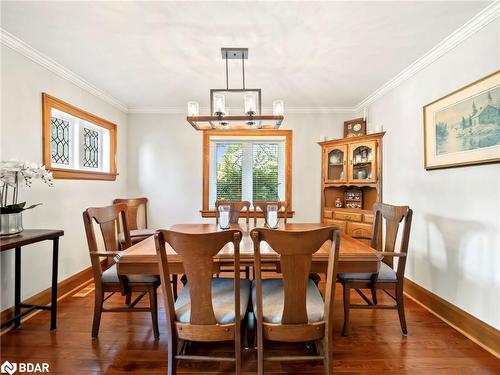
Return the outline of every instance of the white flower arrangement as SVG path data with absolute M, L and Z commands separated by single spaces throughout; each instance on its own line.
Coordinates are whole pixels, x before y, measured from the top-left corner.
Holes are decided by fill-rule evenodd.
M 4 214 L 17 213 L 41 205 L 37 204 L 25 208 L 26 202 L 18 203 L 18 193 L 21 181 L 24 181 L 25 185 L 30 187 L 33 179 L 40 179 L 49 186 L 53 186 L 53 178 L 52 173 L 43 166 L 27 161 L 20 161 L 14 160 L 10 161 L 0 161 L 0 213 Z

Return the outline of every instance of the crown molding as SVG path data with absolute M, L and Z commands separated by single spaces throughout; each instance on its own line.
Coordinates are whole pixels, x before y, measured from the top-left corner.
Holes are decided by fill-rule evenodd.
M 66 68 L 48 57 L 0 27 L 0 42 L 4 45 L 19 53 L 45 68 L 56 74 L 62 78 L 69 81 L 93 95 L 99 98 L 124 112 L 128 111 L 127 105 L 93 85 L 75 73 Z
M 356 112 L 356 107 L 285 107 L 285 113 L 290 114 L 319 114 L 352 113 Z M 186 107 L 128 107 L 128 113 L 135 114 L 179 114 L 186 115 Z M 244 110 L 241 108 L 228 108 L 229 113 L 240 113 Z M 208 113 L 210 112 L 208 107 L 200 107 L 200 113 Z M 273 108 L 264 106 L 263 111 L 265 113 L 271 113 Z
M 493 21 L 500 16 L 500 1 L 497 0 L 482 10 L 466 23 L 405 69 L 383 85 L 359 103 L 355 108 L 357 112 L 368 106 L 411 77 L 438 59 L 452 49 Z

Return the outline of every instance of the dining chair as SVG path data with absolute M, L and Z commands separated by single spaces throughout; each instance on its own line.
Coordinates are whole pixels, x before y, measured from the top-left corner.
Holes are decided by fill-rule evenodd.
M 238 230 L 230 230 L 198 234 L 177 232 L 168 230 L 158 230 L 156 237 L 156 245 L 160 263 L 160 272 L 163 288 L 165 308 L 167 319 L 168 349 L 168 375 L 176 374 L 177 360 L 227 361 L 235 363 L 235 372 L 239 375 L 241 367 L 241 352 L 242 322 L 245 318 L 250 296 L 250 281 L 245 279 L 240 280 L 239 272 L 234 272 L 234 278 L 212 278 L 213 273 L 218 273 L 218 263 L 212 259 L 226 244 L 232 244 L 234 249 L 234 269 L 238 271 L 240 259 L 239 249 L 242 233 Z M 234 340 L 235 357 L 204 356 L 186 354 L 186 346 L 180 347 L 179 340 L 209 342 Z M 168 256 L 166 249 L 166 243 L 180 256 L 188 280 L 176 301 L 173 300 L 170 288 L 166 287 L 169 274 Z
M 113 204 L 119 204 L 123 203 L 127 205 L 128 210 L 126 215 L 131 239 L 131 244 L 137 243 L 155 234 L 155 230 L 148 229 L 147 212 L 147 207 L 148 199 L 144 197 L 140 198 L 125 199 L 119 198 L 113 200 Z M 121 230 L 118 236 L 123 249 L 124 241 L 123 229 Z M 122 229 L 123 225 L 119 226 Z
M 129 247 L 131 242 L 128 229 L 127 212 L 127 205 L 122 203 L 104 207 L 89 208 L 83 212 L 83 218 L 90 255 L 95 285 L 95 299 L 92 332 L 92 337 L 98 336 L 102 312 L 150 312 L 153 326 L 153 333 L 156 340 L 159 336 L 157 309 L 157 297 L 156 290 L 160 284 L 160 276 L 146 275 L 119 276 L 115 264 L 103 271 L 101 265 L 101 258 L 112 258 L 118 254 L 117 221 L 121 219 L 124 231 L 125 244 Z M 127 296 L 125 307 L 104 308 L 104 302 L 116 292 L 120 292 Z M 104 250 L 99 250 L 95 233 L 93 221 L 98 224 L 104 244 Z M 146 294 L 149 294 L 149 307 L 135 307 Z M 133 292 L 141 293 L 133 302 L 130 298 Z M 108 292 L 112 293 L 105 297 L 103 296 Z
M 332 374 L 333 307 L 339 250 L 339 231 L 334 227 L 321 227 L 317 229 L 302 231 L 292 231 L 257 228 L 251 231 L 254 249 L 256 277 L 252 291 L 253 310 L 256 314 L 258 364 L 258 374 L 264 374 L 264 361 L 290 361 L 323 360 L 325 374 Z M 301 356 L 272 356 L 264 357 L 264 339 L 273 341 L 290 342 L 303 342 L 314 341 L 317 355 Z M 324 246 L 329 241 L 327 277 L 324 301 L 317 286 L 309 277 L 313 255 Z M 260 246 L 262 241 L 266 242 L 272 249 L 280 255 L 280 263 L 282 278 L 262 279 L 260 256 Z
M 258 212 L 262 212 L 265 221 L 265 219 L 267 214 L 268 206 L 273 205 L 277 205 L 278 207 L 278 211 L 279 211 L 283 212 L 284 220 L 285 225 L 287 222 L 288 211 L 287 208 L 287 203 L 284 201 L 254 201 L 253 204 L 254 216 L 254 224 L 256 227 L 257 223 L 257 216 L 259 216 Z
M 385 223 L 385 239 L 382 251 L 384 257 L 380 266 L 379 272 L 375 274 L 340 273 L 337 278 L 343 286 L 344 320 L 343 335 L 348 337 L 349 325 L 349 315 L 350 309 L 397 309 L 403 334 L 407 336 L 407 328 L 404 309 L 403 289 L 405 268 L 409 242 L 412 217 L 412 210 L 407 206 L 395 206 L 383 203 L 375 203 L 374 208 L 374 215 L 373 236 L 371 240 L 371 246 L 377 249 L 378 237 L 383 219 Z M 377 289 L 381 289 L 394 300 L 397 304 L 385 305 L 378 304 L 377 294 Z M 367 304 L 351 304 L 350 299 L 350 292 L 353 288 Z M 404 225 L 400 242 L 399 251 L 395 251 L 399 227 L 404 219 Z M 372 297 L 371 301 L 360 289 L 370 289 Z M 395 271 L 393 261 L 394 257 L 399 257 L 396 270 Z M 387 289 L 395 289 L 395 295 L 391 294 Z
M 119 204 L 123 203 L 127 205 L 127 221 L 130 233 L 131 243 L 133 245 L 155 234 L 155 230 L 151 229 L 148 229 L 147 210 L 148 199 L 144 197 L 140 198 L 118 198 L 113 200 L 113 204 Z M 121 250 L 127 248 L 124 240 L 123 224 L 119 222 L 119 227 L 121 231 L 118 236 Z M 172 274 L 171 281 L 175 300 L 177 298 L 178 278 L 177 274 Z
M 250 202 L 246 201 L 236 201 L 216 200 L 215 204 L 216 224 L 219 224 L 219 206 L 223 205 L 227 205 L 230 207 L 229 220 L 230 224 L 234 224 L 238 223 L 242 212 L 245 214 L 245 220 L 247 224 L 249 223 L 250 213 Z M 245 210 L 243 211 L 242 210 L 245 208 Z

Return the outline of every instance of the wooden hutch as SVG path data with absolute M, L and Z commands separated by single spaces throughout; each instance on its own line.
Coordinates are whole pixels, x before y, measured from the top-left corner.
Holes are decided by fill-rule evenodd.
M 369 242 L 372 236 L 372 228 L 374 217 L 372 208 L 374 203 L 382 201 L 382 139 L 385 132 L 321 142 L 318 143 L 322 148 L 321 217 L 323 223 L 338 225 L 341 232 Z

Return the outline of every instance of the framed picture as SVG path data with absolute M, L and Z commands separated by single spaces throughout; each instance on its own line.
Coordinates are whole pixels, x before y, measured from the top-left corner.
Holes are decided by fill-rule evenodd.
M 349 120 L 344 122 L 344 138 L 345 138 L 364 135 L 366 134 L 366 122 L 364 118 L 355 118 L 357 119 Z
M 500 70 L 492 74 L 468 85 L 423 107 L 424 125 L 424 160 L 426 170 L 496 162 L 500 162 Z

